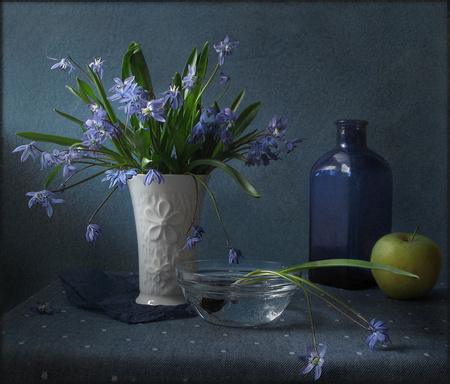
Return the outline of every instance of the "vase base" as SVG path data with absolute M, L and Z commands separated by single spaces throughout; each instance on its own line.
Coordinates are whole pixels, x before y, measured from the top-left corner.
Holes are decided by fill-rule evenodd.
M 140 293 L 136 300 L 136 304 L 157 306 L 158 305 L 168 305 L 173 306 L 175 305 L 186 304 L 187 302 L 186 298 L 182 295 L 161 296 L 145 294 L 146 293 Z

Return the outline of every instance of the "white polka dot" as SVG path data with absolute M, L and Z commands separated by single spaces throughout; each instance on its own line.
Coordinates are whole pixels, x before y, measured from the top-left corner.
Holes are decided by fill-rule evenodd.
M 290 335 L 289 334 L 285 334 L 284 337 L 290 337 Z
M 280 322 L 284 322 L 286 320 L 282 318 L 281 320 L 280 318 Z
M 63 290 L 63 291 L 60 292 L 64 294 L 67 292 Z
M 167 334 L 167 331 L 162 331 L 161 333 L 163 334 Z
M 289 352 L 290 355 L 295 355 L 295 352 Z
M 21 341 L 17 343 L 20 345 L 24 345 L 26 343 L 22 341 Z
M 226 353 L 226 350 L 222 349 L 221 352 L 222 353 Z
M 407 336 L 404 336 L 405 339 L 409 339 L 411 337 Z
M 158 351 L 158 348 L 152 348 L 153 351 Z
M 101 329 L 102 332 L 106 332 L 108 330 L 106 329 Z
M 192 344 L 195 344 L 195 341 L 193 340 L 188 341 Z
M 260 343 L 258 342 L 254 342 L 254 345 L 260 345 Z
M 356 352 L 357 355 L 363 355 L 363 353 L 361 352 Z
M 132 339 L 129 338 L 125 339 L 125 341 L 132 341 L 130 340 Z
M 431 355 L 428 353 L 424 353 L 424 357 L 425 356 L 429 357 Z
M 223 335 L 224 337 L 228 336 L 228 334 L 224 333 Z
M 41 377 L 43 380 L 47 380 L 48 378 L 48 374 L 45 370 L 43 373 L 42 371 Z
M 430 329 L 427 327 L 425 327 L 424 330 L 428 331 Z
M 90 348 L 92 346 L 88 345 L 85 345 L 85 348 Z
M 68 336 L 67 335 L 63 335 L 62 338 L 68 338 Z
M 443 319 L 442 322 L 447 322 L 447 320 L 445 319 Z
M 79 321 L 81 322 L 85 322 L 87 321 L 83 319 L 81 320 Z
M 339 322 L 339 319 L 336 319 L 333 321 L 338 322 Z
M 193 325 L 198 328 L 201 326 L 198 324 Z
M 112 375 L 111 382 L 117 382 L 118 381 L 118 377 L 114 375 L 113 377 Z
M 47 328 L 47 325 L 42 325 L 41 328 Z
M 25 314 L 24 317 L 29 317 L 29 314 Z
M 350 336 L 346 335 L 345 334 L 344 338 L 350 338 Z

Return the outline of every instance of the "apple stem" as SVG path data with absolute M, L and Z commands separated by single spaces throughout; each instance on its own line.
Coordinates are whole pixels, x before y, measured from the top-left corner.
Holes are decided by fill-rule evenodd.
M 415 230 L 411 239 L 411 241 L 414 241 L 414 238 L 417 232 L 420 228 L 422 226 L 418 225 L 417 226 Z

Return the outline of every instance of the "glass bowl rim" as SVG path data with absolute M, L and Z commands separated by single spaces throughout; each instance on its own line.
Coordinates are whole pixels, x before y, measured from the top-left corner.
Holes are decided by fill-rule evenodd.
M 180 285 L 189 284 L 191 282 L 195 282 L 196 279 L 206 278 L 210 281 L 197 281 L 198 284 L 203 286 L 214 285 L 214 280 L 225 279 L 229 279 L 234 275 L 220 276 L 221 269 L 229 270 L 234 268 L 237 274 L 242 272 L 242 276 L 235 275 L 236 280 L 242 278 L 248 273 L 256 269 L 271 270 L 277 270 L 287 267 L 284 263 L 276 261 L 256 260 L 250 260 L 248 261 L 250 265 L 240 264 L 229 265 L 228 261 L 217 259 L 200 259 L 198 260 L 187 261 L 176 265 L 177 279 Z M 278 276 L 269 277 L 265 280 L 270 280 L 270 284 L 272 288 L 279 287 L 292 287 L 293 290 L 297 287 L 294 283 Z M 199 271 L 201 272 L 187 270 L 187 266 L 198 264 L 200 263 L 206 264 L 205 271 Z M 212 266 L 216 266 L 216 268 L 211 268 L 211 271 L 216 271 L 217 275 L 213 275 L 206 273 L 208 270 L 206 267 L 210 264 Z M 245 285 L 240 285 L 241 289 L 244 287 L 252 287 L 256 288 L 256 284 L 247 284 Z M 258 275 L 247 279 L 253 280 L 262 279 Z M 200 285 L 191 289 L 200 289 Z M 254 267 L 259 265 L 260 267 Z

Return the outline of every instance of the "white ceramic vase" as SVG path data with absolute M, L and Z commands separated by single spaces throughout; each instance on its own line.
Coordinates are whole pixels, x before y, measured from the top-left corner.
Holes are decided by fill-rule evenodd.
M 202 183 L 197 180 L 198 194 L 196 190 L 196 184 L 193 176 L 187 175 L 163 175 L 165 181 L 160 184 L 154 181 L 149 185 L 143 185 L 144 175 L 138 174 L 128 181 L 134 214 L 136 227 L 139 264 L 139 285 L 140 293 L 136 300 L 137 304 L 152 305 L 176 305 L 186 303 L 183 293 L 176 280 L 175 266 L 179 263 L 196 259 L 197 251 L 197 245 L 192 251 L 186 246 L 186 236 L 193 220 L 195 224 L 199 224 L 206 190 Z M 199 175 L 206 184 L 210 181 L 210 175 Z M 189 231 L 190 236 L 193 231 Z

